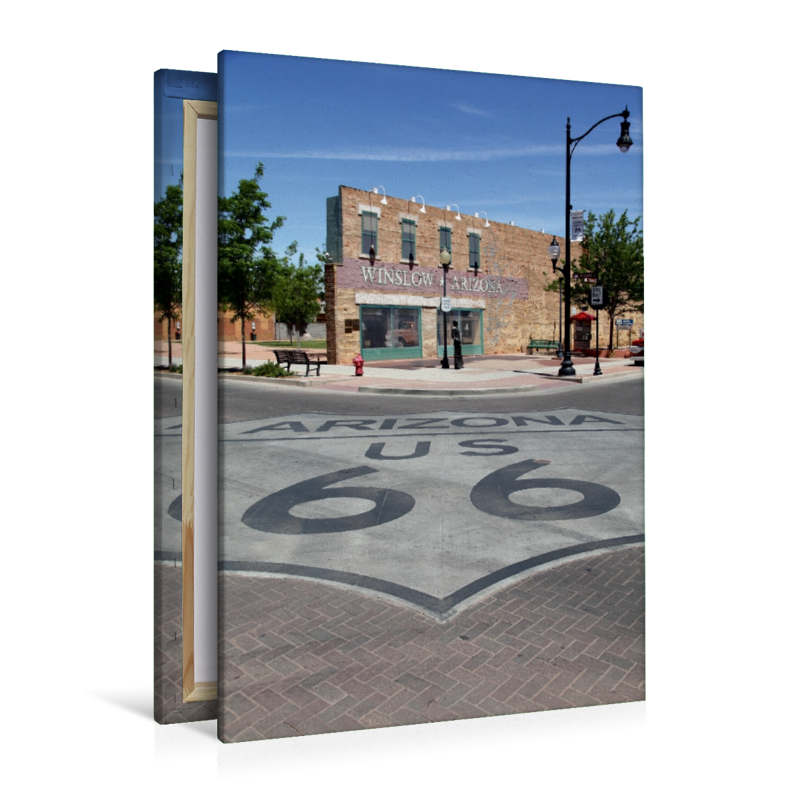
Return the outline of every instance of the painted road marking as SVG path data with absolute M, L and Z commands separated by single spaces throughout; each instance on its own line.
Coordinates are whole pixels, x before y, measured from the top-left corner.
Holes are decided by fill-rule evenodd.
M 643 541 L 643 426 L 641 417 L 565 409 L 546 413 L 470 415 L 448 412 L 427 415 L 348 417 L 319 414 L 300 414 L 220 426 L 220 476 L 224 502 L 219 558 L 224 569 L 334 581 L 382 593 L 441 617 L 459 609 L 495 584 L 557 560 Z

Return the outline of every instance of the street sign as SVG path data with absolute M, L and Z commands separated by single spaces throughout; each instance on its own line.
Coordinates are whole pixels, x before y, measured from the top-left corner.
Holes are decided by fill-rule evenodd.
M 584 283 L 589 283 L 593 284 L 597 281 L 595 274 L 591 272 L 582 273 L 574 272 L 573 276 L 575 280 Z
M 603 286 L 593 286 L 590 293 L 589 304 L 593 309 L 602 309 L 608 304 L 608 297 L 607 292 Z
M 615 322 L 615 326 L 619 328 L 627 328 L 632 329 L 634 320 L 632 319 L 616 319 Z
M 441 300 L 441 308 L 443 312 L 447 313 L 451 311 L 452 305 L 452 299 L 449 297 L 443 297 Z
M 573 241 L 579 242 L 583 240 L 584 228 L 584 211 L 574 211 L 570 212 L 571 230 L 570 237 L 572 242 Z

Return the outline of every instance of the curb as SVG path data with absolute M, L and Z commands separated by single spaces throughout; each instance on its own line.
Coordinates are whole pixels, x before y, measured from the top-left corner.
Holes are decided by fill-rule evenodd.
M 554 380 L 577 383 L 588 383 L 607 380 L 617 380 L 626 379 L 643 375 L 643 371 L 637 370 L 629 372 L 619 372 L 608 374 L 594 375 L 572 376 L 545 375 L 537 374 L 538 377 Z
M 222 373 L 220 376 L 227 380 L 244 381 L 301 387 L 309 387 L 318 386 L 352 380 L 354 376 L 331 377 L 327 379 L 310 380 L 300 377 L 294 379 L 288 378 L 273 378 L 245 375 L 234 375 Z
M 471 395 L 532 392 L 539 391 L 543 388 L 538 385 L 528 386 L 486 388 L 471 388 L 446 390 L 440 389 L 408 389 L 389 387 L 375 387 L 363 386 L 358 388 L 358 393 L 377 394 L 410 395 L 418 395 L 448 397 Z

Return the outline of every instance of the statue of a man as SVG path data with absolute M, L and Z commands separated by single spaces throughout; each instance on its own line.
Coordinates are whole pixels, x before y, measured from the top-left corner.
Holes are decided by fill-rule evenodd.
M 461 338 L 459 329 L 456 321 L 454 319 L 452 323 L 451 338 L 453 342 L 454 354 L 455 369 L 463 369 L 463 362 Z

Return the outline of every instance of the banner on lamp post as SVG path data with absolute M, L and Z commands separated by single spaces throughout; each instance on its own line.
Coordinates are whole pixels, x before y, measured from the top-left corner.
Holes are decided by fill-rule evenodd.
M 570 211 L 570 239 L 574 242 L 580 242 L 583 240 L 584 232 L 584 210 L 578 211 Z

